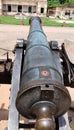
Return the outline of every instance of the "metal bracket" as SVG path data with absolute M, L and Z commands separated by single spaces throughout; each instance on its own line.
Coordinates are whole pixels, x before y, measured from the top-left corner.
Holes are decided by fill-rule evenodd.
M 50 40 L 49 45 L 52 50 L 59 50 L 58 43 L 57 41 L 51 41 Z
M 26 49 L 27 40 L 21 39 L 17 39 L 16 44 L 14 48 L 13 53 L 15 53 L 16 48 L 23 48 L 25 51 Z
M 19 114 L 16 108 L 15 104 L 17 93 L 19 89 L 20 79 L 21 70 L 22 60 L 23 48 L 16 48 L 15 51 L 15 59 L 13 68 L 12 79 L 12 84 L 11 91 L 10 102 L 9 111 L 8 126 L 8 130 L 18 130 L 19 128 L 19 122 L 18 124 L 19 120 Z

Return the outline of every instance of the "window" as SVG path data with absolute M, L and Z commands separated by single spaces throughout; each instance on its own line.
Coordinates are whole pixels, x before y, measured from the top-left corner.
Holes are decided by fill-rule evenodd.
M 11 12 L 11 5 L 8 5 L 8 12 Z
M 22 12 L 22 6 L 20 5 L 18 5 L 18 12 Z
M 44 8 L 41 8 L 41 13 L 44 13 Z
M 28 12 L 31 13 L 32 13 L 32 7 L 30 5 L 28 8 Z

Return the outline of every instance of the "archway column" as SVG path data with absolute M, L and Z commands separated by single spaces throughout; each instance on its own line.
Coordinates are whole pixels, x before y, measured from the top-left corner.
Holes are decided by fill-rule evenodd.
M 47 0 L 40 0 L 42 1 L 38 0 L 37 9 L 37 13 L 40 14 L 41 14 L 41 9 L 42 7 L 44 11 L 42 11 L 45 16 L 47 12 Z
M 0 0 L 0 15 L 2 15 L 2 0 Z

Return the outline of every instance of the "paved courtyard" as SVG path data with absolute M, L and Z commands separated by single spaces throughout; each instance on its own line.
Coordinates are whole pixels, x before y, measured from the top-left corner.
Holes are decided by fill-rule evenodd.
M 24 26 L 20 25 L 22 26 L 16 25 L 18 26 L 10 25 L 0 25 L 0 47 L 9 49 L 13 49 L 15 44 L 16 44 L 17 37 L 18 38 L 22 38 L 26 39 L 28 35 L 29 31 L 29 26 Z M 43 29 L 45 34 L 46 34 L 48 41 L 52 40 L 56 40 L 60 43 L 64 42 L 65 38 L 66 39 L 74 41 L 74 28 L 70 27 L 72 28 L 68 27 L 45 27 L 44 25 Z
M 27 39 L 27 38 L 29 31 L 29 26 L 24 26 L 20 25 L 22 26 L 16 25 L 18 26 L 10 25 L 0 25 L 0 48 L 8 49 L 9 50 L 13 50 L 16 43 L 16 41 L 18 38 L 22 38 Z M 59 45 L 64 42 L 65 39 L 72 41 L 74 41 L 74 28 L 64 27 L 47 27 L 43 26 L 44 33 L 46 34 L 48 41 L 55 40 L 57 40 L 59 44 Z M 0 130 L 4 130 L 4 129 L 7 125 L 8 113 L 9 99 L 9 94 L 10 96 L 9 88 L 12 86 L 8 85 L 0 85 Z M 72 111 L 69 111 L 70 115 L 71 115 L 72 119 L 71 123 L 70 123 L 73 129 L 71 130 L 74 130 L 74 110 L 70 110 Z M 72 99 L 73 102 L 74 100 L 74 89 L 69 88 L 69 91 L 71 95 Z M 1 50 L 0 50 L 0 57 L 6 52 Z

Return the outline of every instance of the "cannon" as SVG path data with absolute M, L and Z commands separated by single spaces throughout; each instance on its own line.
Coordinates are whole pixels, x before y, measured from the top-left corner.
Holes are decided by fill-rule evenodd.
M 65 113 L 68 109 L 70 105 L 70 97 L 68 92 L 66 88 L 64 87 L 62 74 L 60 73 L 61 71 L 59 70 L 54 57 L 52 53 L 50 43 L 48 44 L 46 37 L 42 30 L 41 26 L 40 22 L 41 23 L 40 19 L 37 17 L 35 18 L 31 18 L 30 21 L 30 30 L 29 35 L 27 41 L 26 48 L 26 52 L 23 61 L 23 66 L 20 83 L 20 87 L 19 91 L 17 95 L 16 102 L 16 107 L 19 112 L 21 115 L 30 119 L 36 119 L 36 124 L 35 126 L 37 130 L 43 130 L 41 129 L 50 130 L 48 129 L 53 130 L 55 129 L 54 117 L 57 117 Z M 62 107 L 63 106 L 65 107 Z
M 70 62 L 65 49 L 64 44 L 61 45 L 61 50 L 58 46 L 58 42 L 56 41 L 52 41 L 48 42 L 46 36 L 43 31 L 42 28 L 41 23 L 41 19 L 38 17 L 31 17 L 29 23 L 30 21 L 30 29 L 29 34 L 27 38 L 27 40 L 22 39 L 18 39 L 17 42 L 15 49 L 15 60 L 13 65 L 12 82 L 11 94 L 9 112 L 8 126 L 8 130 L 17 130 L 22 127 L 24 128 L 33 127 L 37 130 L 62 130 L 60 129 L 59 128 L 59 117 L 60 117 L 67 112 L 69 108 L 71 103 L 71 99 L 68 91 L 66 87 L 64 86 L 69 86 L 74 87 L 74 64 Z M 19 121 L 19 114 L 26 118 L 30 120 L 34 120 L 36 122 L 29 124 L 20 124 Z

